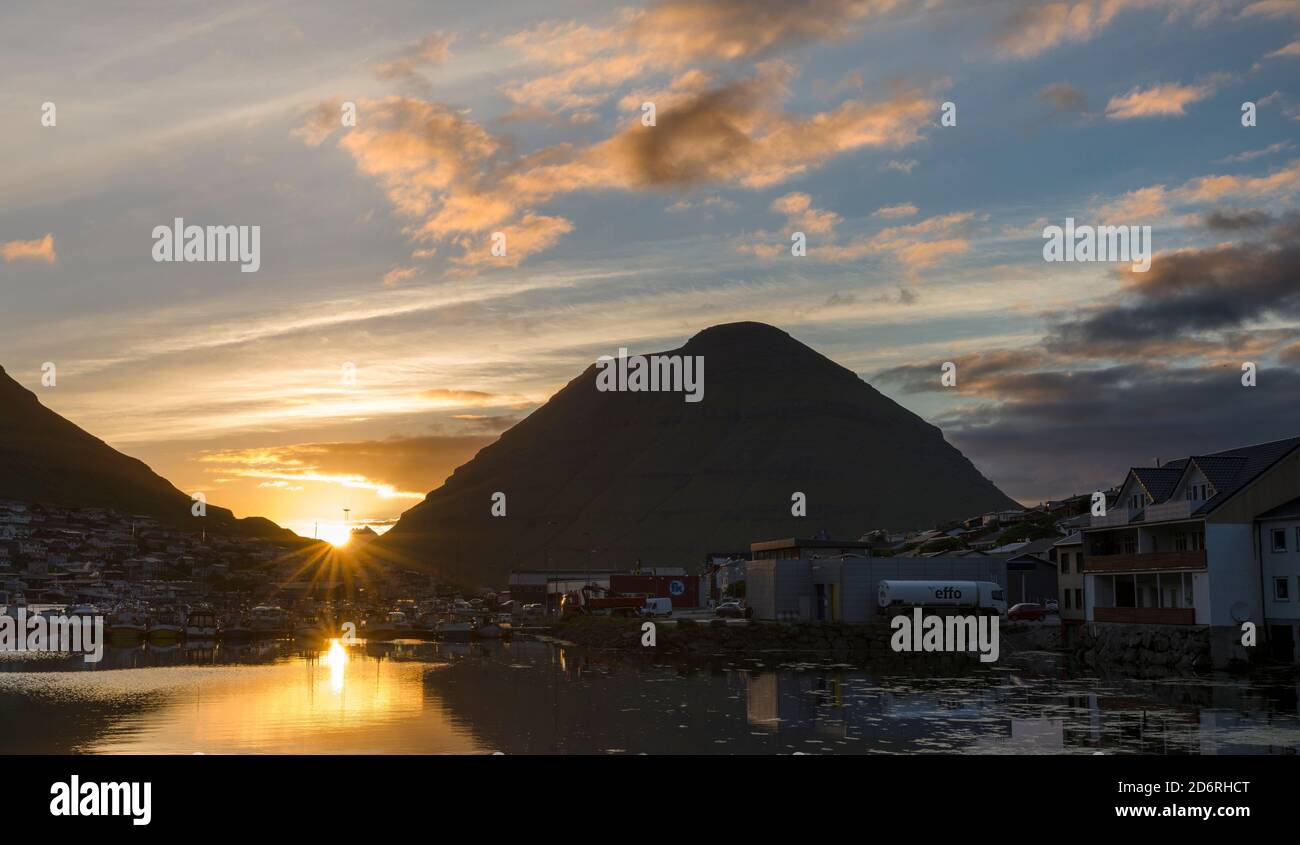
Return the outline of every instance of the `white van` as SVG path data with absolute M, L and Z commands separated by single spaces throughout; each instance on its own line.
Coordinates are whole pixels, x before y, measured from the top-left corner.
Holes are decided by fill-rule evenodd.
M 653 617 L 668 616 L 672 616 L 672 603 L 670 598 L 661 598 L 647 597 L 645 605 L 641 612 L 642 616 L 649 616 Z

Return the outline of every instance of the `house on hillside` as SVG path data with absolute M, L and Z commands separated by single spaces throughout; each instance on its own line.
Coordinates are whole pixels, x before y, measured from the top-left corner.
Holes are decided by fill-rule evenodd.
M 1058 599 L 1060 616 L 1065 625 L 1077 625 L 1085 622 L 1083 555 L 1082 551 L 1083 535 L 1079 530 L 1054 542 L 1051 556 L 1057 565 L 1058 573 Z
M 1006 560 L 1007 578 L 1007 607 L 1024 602 L 1045 603 L 1050 599 L 1058 599 L 1058 566 L 1051 558 L 1051 551 L 1058 538 L 1053 537 L 1013 544 L 996 548 L 987 553 L 991 556 L 1000 557 Z
M 1300 615 L 1295 608 L 1300 576 L 1295 549 L 1300 540 L 1300 499 L 1300 436 L 1277 441 L 1184 458 L 1153 467 L 1132 467 L 1121 486 L 1116 505 L 1104 516 L 1092 517 L 1083 535 L 1085 618 L 1089 623 L 1209 626 L 1212 660 L 1217 665 L 1252 656 L 1241 644 L 1243 622 L 1255 622 L 1260 633 L 1260 646 L 1294 657 Z

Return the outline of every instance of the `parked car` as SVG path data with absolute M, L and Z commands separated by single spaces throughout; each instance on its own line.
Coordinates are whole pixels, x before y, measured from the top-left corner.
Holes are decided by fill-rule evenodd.
M 1043 605 L 1035 603 L 1020 603 L 1011 607 L 1008 611 L 1007 616 L 1008 620 L 1015 621 L 1039 621 L 1045 619 L 1049 614 L 1048 609 Z
M 1058 601 L 1053 599 L 1045 601 L 1045 606 L 1049 613 L 1059 613 L 1059 605 Z
M 727 601 L 719 605 L 715 610 L 715 615 L 719 617 L 746 618 L 752 613 L 738 601 Z

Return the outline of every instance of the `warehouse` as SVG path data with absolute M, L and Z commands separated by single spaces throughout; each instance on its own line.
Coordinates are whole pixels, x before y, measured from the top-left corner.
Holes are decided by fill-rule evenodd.
M 756 619 L 784 621 L 813 621 L 863 623 L 876 619 L 878 585 L 880 580 L 948 580 L 992 581 L 1005 588 L 1007 584 L 1007 560 L 983 556 L 889 557 L 872 558 L 854 542 L 794 539 L 752 544 L 746 579 L 747 599 Z

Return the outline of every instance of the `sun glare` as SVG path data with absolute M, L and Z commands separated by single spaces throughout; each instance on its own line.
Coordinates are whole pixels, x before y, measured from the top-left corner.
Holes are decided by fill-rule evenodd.
M 351 526 L 343 523 L 320 523 L 318 530 L 318 537 L 336 547 L 346 546 L 351 541 Z

